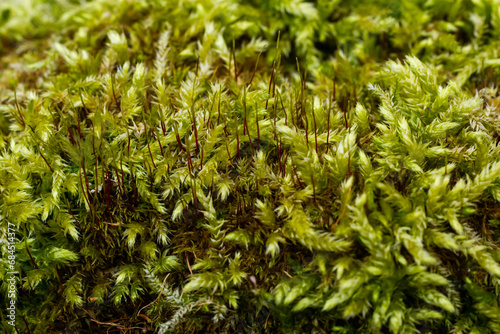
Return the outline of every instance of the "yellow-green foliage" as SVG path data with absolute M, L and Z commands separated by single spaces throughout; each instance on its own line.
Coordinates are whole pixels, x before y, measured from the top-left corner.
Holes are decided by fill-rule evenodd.
M 495 79 L 499 74 L 500 2 L 496 0 L 460 1 L 439 0 L 423 1 L 271 1 L 10 0 L 0 3 L 0 216 L 1 227 L 0 296 L 7 301 L 7 224 L 16 228 L 17 318 L 13 329 L 2 310 L 2 323 L 6 331 L 41 333 L 159 332 L 166 333 L 500 333 L 500 256 L 499 247 L 500 201 L 499 96 Z

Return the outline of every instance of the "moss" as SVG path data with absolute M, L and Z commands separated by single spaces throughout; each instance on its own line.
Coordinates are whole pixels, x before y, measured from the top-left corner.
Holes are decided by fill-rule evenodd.
M 0 218 L 2 229 L 1 296 L 8 300 L 9 279 L 15 271 L 17 293 L 15 330 L 2 310 L 2 324 L 7 331 L 63 333 L 127 332 L 366 333 L 500 333 L 497 289 L 500 275 L 498 240 L 500 185 L 498 98 L 496 78 L 500 19 L 497 0 L 453 3 L 445 0 L 384 2 L 300 1 L 92 1 L 86 2 L 34 0 L 17 3 L 9 0 L 0 4 L 0 152 Z M 10 239 L 15 246 L 15 269 L 8 262 Z

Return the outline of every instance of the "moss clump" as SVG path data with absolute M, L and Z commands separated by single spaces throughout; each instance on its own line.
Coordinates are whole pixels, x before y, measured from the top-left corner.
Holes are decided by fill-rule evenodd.
M 500 163 L 497 77 L 500 17 L 497 0 L 451 2 L 446 0 L 378 2 L 307 1 L 95 1 L 85 2 L 32 0 L 18 4 L 11 1 L 0 3 L 0 202 L 1 240 L 9 239 L 7 226 L 15 226 L 17 313 L 14 329 L 2 310 L 2 323 L 6 331 L 62 333 L 133 332 L 358 333 L 500 333 L 499 284 Z M 7 241 L 2 244 L 0 296 L 7 300 L 9 271 Z

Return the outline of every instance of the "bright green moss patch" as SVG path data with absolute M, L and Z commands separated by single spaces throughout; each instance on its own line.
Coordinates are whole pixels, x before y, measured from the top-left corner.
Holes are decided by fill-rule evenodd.
M 500 241 L 500 150 L 497 144 L 500 132 L 498 83 L 500 18 L 499 1 L 314 1 L 48 1 L 1 2 L 0 7 L 0 215 L 2 323 L 7 333 L 143 333 L 499 333 Z M 10 300 L 16 301 L 15 320 L 8 319 Z

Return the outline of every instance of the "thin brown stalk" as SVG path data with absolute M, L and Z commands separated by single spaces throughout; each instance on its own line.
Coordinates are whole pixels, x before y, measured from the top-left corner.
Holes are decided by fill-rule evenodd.
M 60 274 L 57 268 L 57 265 L 55 268 L 56 274 L 58 278 L 58 282 L 60 286 L 62 292 L 64 292 L 64 290 L 65 290 L 63 285 L 62 282 Z
M 54 172 L 51 166 L 48 162 L 45 157 L 42 153 L 40 147 L 39 148 L 39 152 L 41 156 L 42 157 L 46 164 L 49 168 L 51 172 Z
M 31 334 L 31 332 L 27 322 L 25 318 L 21 313 L 20 315 L 24 322 L 27 330 L 28 334 Z
M 73 218 L 77 223 L 80 229 L 81 231 L 82 229 L 82 228 L 79 221 L 78 220 L 75 216 L 70 208 L 68 200 L 66 198 L 66 202 L 68 211 Z
M 307 111 L 304 112 L 305 122 L 305 132 L 306 144 L 308 147 L 308 135 L 309 137 L 308 130 L 308 125 L 309 127 L 308 122 Z
M 271 94 L 271 90 L 274 76 L 275 68 L 275 62 L 273 62 L 272 72 L 271 75 L 269 83 L 268 92 L 269 96 Z M 268 107 L 268 103 L 269 99 L 267 99 L 266 102 L 266 111 Z
M 123 167 L 123 155 L 120 155 L 120 160 L 121 176 L 121 181 L 123 182 L 121 182 L 123 186 L 123 190 L 125 190 L 124 174 Z
M 119 190 L 121 195 L 123 196 L 123 191 L 122 186 L 120 180 L 120 175 L 116 166 L 113 168 L 115 169 L 115 173 L 118 186 Z
M 284 106 L 281 93 L 278 95 L 280 96 L 280 100 L 281 104 L 285 117 L 285 125 L 287 125 L 287 112 Z
M 137 205 L 137 194 L 135 182 L 134 177 L 132 166 L 130 166 L 131 176 L 131 180 L 133 188 L 134 200 L 135 205 Z
M 75 144 L 75 140 L 70 128 L 68 128 L 68 132 L 70 136 L 71 142 L 74 147 Z
M 236 62 L 235 53 L 235 44 L 234 33 L 233 35 L 233 45 L 232 52 L 233 60 L 234 70 L 234 74 L 235 82 L 237 82 L 238 78 L 238 74 Z
M 89 115 L 89 113 L 83 100 L 83 96 L 82 95 L 81 90 L 79 90 L 79 94 L 80 98 L 81 101 L 87 116 Z
M 86 184 L 86 187 L 89 200 L 91 196 L 90 194 L 90 190 L 89 183 L 87 176 L 85 165 L 85 158 L 83 158 L 81 163 L 83 171 Z M 97 178 L 96 181 L 97 183 Z
M 117 107 L 120 113 L 122 112 L 121 108 L 117 100 L 117 99 L 114 88 L 114 78 L 112 75 L 111 79 L 112 91 L 114 100 Z
M 27 244 L 25 244 L 25 248 L 29 256 L 32 263 L 36 269 L 40 269 L 39 268 L 35 262 L 28 248 Z
M 91 214 L 93 214 L 92 205 L 91 207 L 90 201 L 86 194 L 85 193 L 85 188 L 84 188 L 81 176 L 81 174 L 80 173 L 79 179 L 82 190 L 83 196 L 89 207 Z
M 248 137 L 252 152 L 252 156 L 253 155 L 255 154 L 254 147 L 252 141 L 252 140 L 248 126 L 247 121 L 247 114 L 246 95 L 246 88 L 244 88 L 244 98 L 243 102 L 244 110 L 244 133 L 242 134 L 245 134 L 245 129 L 246 127 L 246 132 L 248 136 Z
M 220 113 L 221 97 L 221 92 L 219 89 L 219 93 L 218 108 L 218 113 L 217 124 L 221 123 L 220 122 L 220 117 L 221 113 Z
M 18 111 L 20 123 L 24 126 L 25 126 L 24 118 L 23 117 L 18 103 L 16 90 L 14 90 L 15 102 L 17 111 Z
M 149 141 L 147 133 L 147 131 L 145 131 L 146 133 L 146 140 L 148 148 L 149 153 L 152 163 L 156 170 L 156 168 L 157 168 L 154 161 L 150 147 Z
M 188 268 L 191 275 L 193 275 L 193 274 L 189 261 L 189 259 L 186 251 L 185 254 L 185 255 Z
M 317 126 L 315 117 L 314 106 L 314 100 L 313 98 L 312 105 L 312 112 L 314 128 L 315 141 L 315 145 L 316 153 L 319 154 L 318 148 L 317 131 Z
M 239 136 L 238 131 L 239 133 L 238 128 L 238 126 L 236 126 L 236 134 L 237 150 L 237 156 L 239 160 L 240 158 L 239 143 Z
M 259 151 L 260 141 L 260 131 L 259 126 L 258 109 L 256 104 L 255 106 L 256 121 L 257 133 L 257 151 Z

